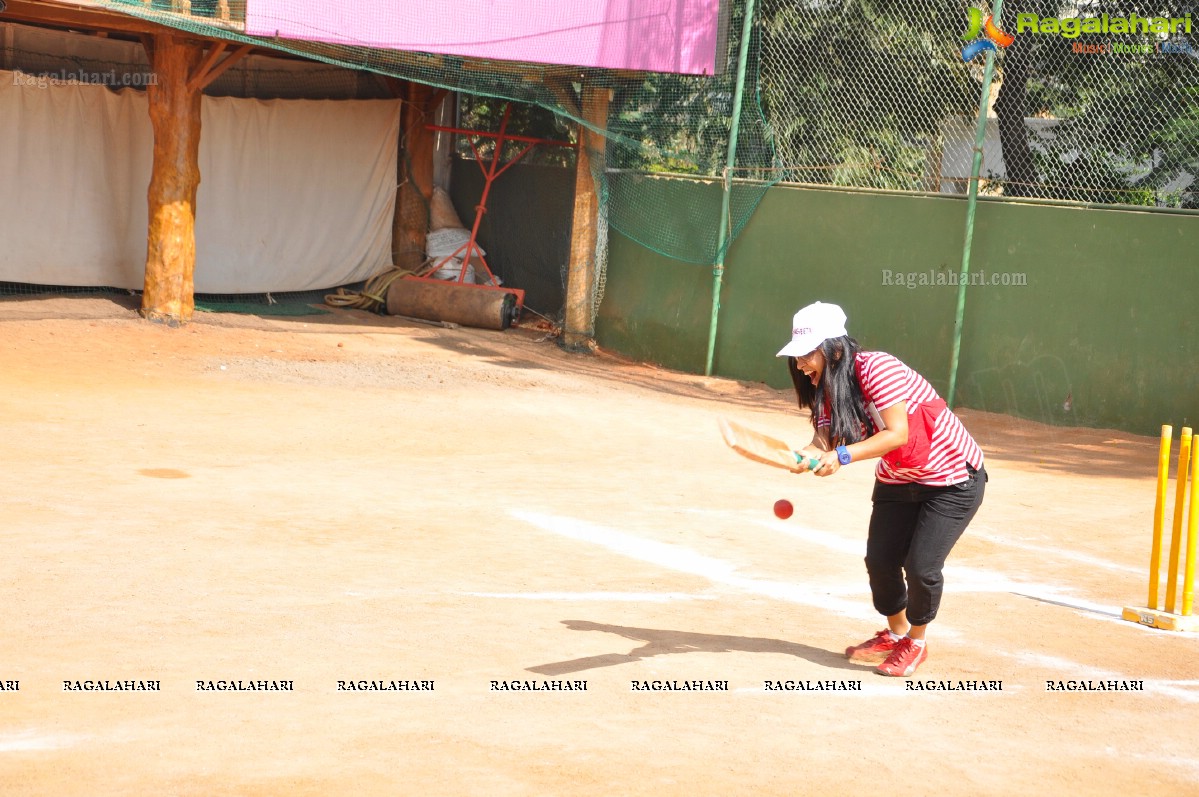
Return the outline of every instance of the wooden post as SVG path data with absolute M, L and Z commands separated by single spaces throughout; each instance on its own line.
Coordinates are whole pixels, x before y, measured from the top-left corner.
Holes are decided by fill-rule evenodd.
M 580 124 L 576 169 L 575 198 L 572 221 L 570 258 L 568 266 L 562 347 L 574 351 L 591 351 L 594 347 L 594 307 L 596 284 L 596 258 L 599 205 L 595 175 L 602 175 L 606 167 L 606 136 Z M 606 129 L 611 92 L 608 88 L 584 86 L 582 102 L 583 120 L 601 130 Z
M 188 85 L 204 58 L 205 52 L 202 42 L 183 39 L 171 34 L 155 34 L 149 55 L 156 82 L 148 87 L 148 103 L 154 138 L 152 174 L 148 191 L 149 219 L 146 263 L 141 313 L 146 319 L 174 326 L 189 322 L 194 310 L 195 227 L 196 198 L 200 179 L 198 160 L 201 129 L 201 89 Z
M 433 191 L 434 149 L 435 133 L 427 127 L 433 122 L 436 109 L 444 94 L 432 87 L 410 81 L 405 88 L 401 122 L 401 141 L 399 186 L 393 236 L 393 261 L 396 266 L 415 271 L 423 262 L 429 223 L 429 212 Z

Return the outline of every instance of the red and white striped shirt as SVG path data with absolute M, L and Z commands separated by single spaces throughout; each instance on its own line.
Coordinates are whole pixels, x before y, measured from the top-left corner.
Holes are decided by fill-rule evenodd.
M 979 471 L 983 465 L 983 452 L 954 413 L 946 407 L 937 418 L 931 439 L 928 463 L 918 467 L 904 467 L 902 463 L 892 464 L 880 459 L 876 471 L 876 479 L 889 484 L 917 483 L 935 486 L 945 486 L 965 481 L 969 476 L 967 464 Z M 857 372 L 868 410 L 880 411 L 906 400 L 909 420 L 921 404 L 939 399 L 938 394 L 922 376 L 891 355 L 881 352 L 858 352 L 856 359 Z M 815 422 L 816 428 L 828 427 L 827 407 L 822 409 Z M 871 412 L 877 425 L 882 423 L 876 412 Z

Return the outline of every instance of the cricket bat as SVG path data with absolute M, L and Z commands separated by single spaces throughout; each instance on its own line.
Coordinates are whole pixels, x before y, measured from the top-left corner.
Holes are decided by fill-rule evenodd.
M 721 417 L 719 423 L 721 433 L 727 445 L 743 456 L 754 461 L 795 472 L 810 471 L 819 467 L 819 460 L 811 457 L 805 457 L 792 449 L 784 442 L 751 429 L 733 420 Z

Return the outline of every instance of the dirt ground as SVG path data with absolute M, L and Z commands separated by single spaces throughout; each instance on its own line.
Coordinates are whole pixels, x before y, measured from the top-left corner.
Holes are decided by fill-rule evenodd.
M 991 479 L 983 509 L 951 557 L 941 615 L 929 630 L 930 658 L 910 684 L 845 661 L 842 650 L 876 631 L 862 559 L 873 468 L 859 463 L 828 479 L 792 475 L 741 459 L 722 445 L 715 419 L 723 413 L 798 444 L 811 433 L 788 395 L 765 386 L 671 372 L 608 355 L 567 355 L 543 331 L 451 328 L 345 310 L 291 319 L 203 313 L 181 330 L 149 325 L 122 300 L 73 297 L 0 301 L 0 430 L 5 452 L 0 545 L 0 792 L 7 795 L 833 795 L 884 792 L 918 795 L 1199 795 L 1198 635 L 1153 630 L 1119 619 L 1121 607 L 1146 602 L 1156 439 L 1106 431 L 1049 427 L 968 410 L 961 416 L 985 449 Z M 1047 681 L 1117 684 L 1136 691 L 1048 691 Z M 770 506 L 785 496 L 799 508 L 789 521 L 775 519 Z M 219 681 L 290 688 L 202 691 Z M 159 690 L 85 690 L 85 681 L 149 687 Z M 422 687 L 396 691 L 339 690 L 338 684 Z M 655 685 L 728 687 L 724 690 L 654 690 Z M 935 686 L 997 685 L 1002 689 L 942 691 Z M 581 686 L 529 692 L 512 686 Z

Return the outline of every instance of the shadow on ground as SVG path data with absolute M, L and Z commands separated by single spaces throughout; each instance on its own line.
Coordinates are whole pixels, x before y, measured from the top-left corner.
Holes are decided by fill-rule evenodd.
M 772 653 L 795 656 L 829 668 L 862 672 L 864 668 L 848 662 L 843 654 L 799 643 L 767 638 L 707 634 L 670 630 L 629 627 L 566 619 L 563 624 L 575 631 L 595 631 L 612 634 L 643 644 L 626 653 L 605 654 L 529 667 L 529 671 L 548 676 L 555 676 L 638 661 L 650 657 L 691 653 L 727 653 L 731 652 Z

